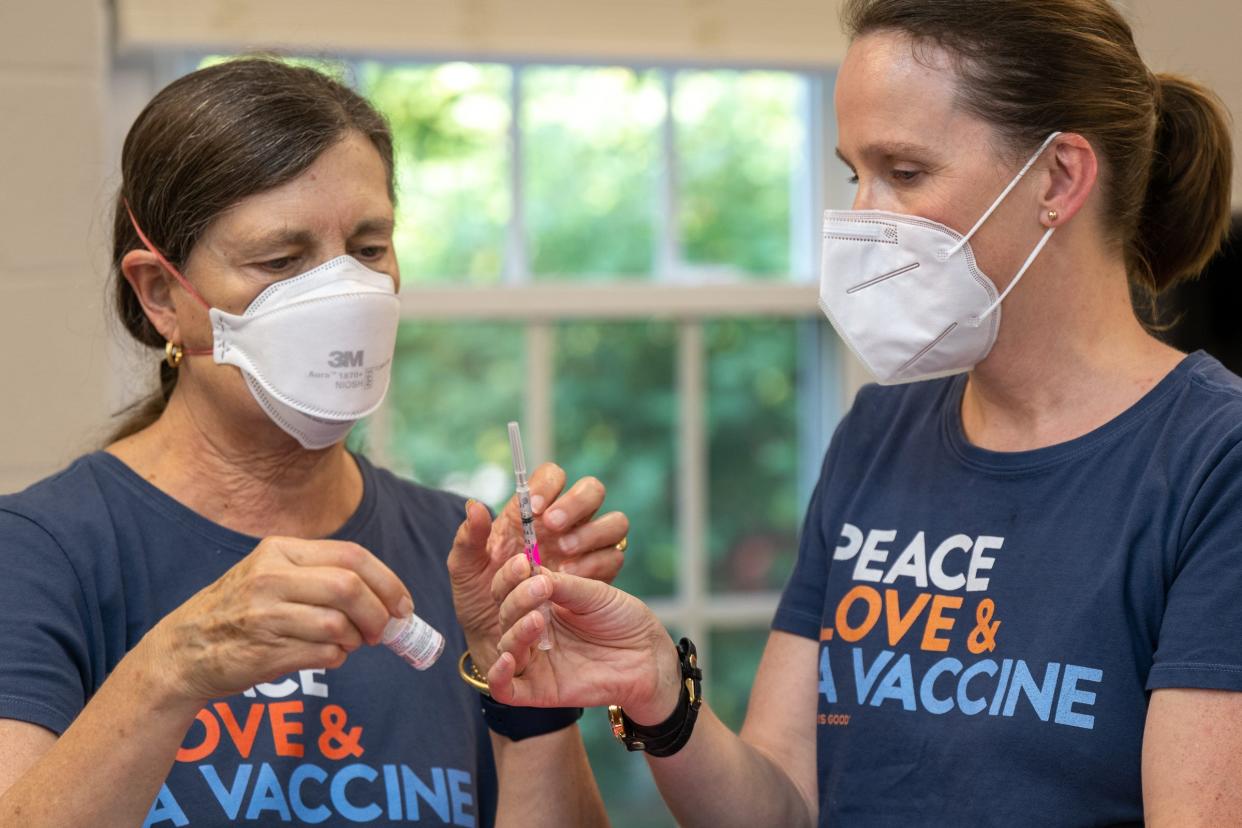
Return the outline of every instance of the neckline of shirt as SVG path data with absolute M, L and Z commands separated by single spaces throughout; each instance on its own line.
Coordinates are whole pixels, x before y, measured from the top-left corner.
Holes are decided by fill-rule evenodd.
M 1152 413 L 1163 399 L 1191 373 L 1211 359 L 1204 351 L 1197 351 L 1183 358 L 1178 364 L 1135 403 L 1101 426 L 1068 441 L 1030 450 L 1007 452 L 985 449 L 970 442 L 965 434 L 961 419 L 961 405 L 968 375 L 962 374 L 950 379 L 942 396 L 941 432 L 950 452 L 966 465 L 982 471 L 1000 474 L 1020 474 L 1043 470 L 1094 450 L 1136 426 Z
M 102 469 L 140 497 L 150 506 L 186 528 L 218 544 L 245 553 L 249 552 L 263 539 L 230 529 L 207 518 L 191 509 L 144 478 L 118 457 L 102 450 L 89 456 L 96 467 Z M 375 492 L 377 483 L 374 469 L 364 457 L 350 452 L 361 474 L 363 485 L 363 494 L 359 505 L 340 527 L 324 539 L 337 540 L 351 540 L 356 538 L 374 514 L 377 497 Z

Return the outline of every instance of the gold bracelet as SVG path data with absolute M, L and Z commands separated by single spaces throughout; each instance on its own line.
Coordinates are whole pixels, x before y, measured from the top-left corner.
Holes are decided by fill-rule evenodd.
M 479 672 L 470 655 L 469 650 L 465 650 L 459 660 L 458 668 L 459 674 L 463 681 L 479 692 L 490 696 L 490 689 L 485 676 Z M 466 666 L 467 658 L 470 662 L 469 672 L 467 671 Z

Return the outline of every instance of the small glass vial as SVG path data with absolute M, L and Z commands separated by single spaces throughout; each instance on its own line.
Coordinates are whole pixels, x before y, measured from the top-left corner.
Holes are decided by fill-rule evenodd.
M 390 619 L 383 630 L 381 642 L 417 670 L 425 670 L 436 662 L 444 650 L 445 639 L 437 630 L 412 612 L 409 617 L 402 619 Z

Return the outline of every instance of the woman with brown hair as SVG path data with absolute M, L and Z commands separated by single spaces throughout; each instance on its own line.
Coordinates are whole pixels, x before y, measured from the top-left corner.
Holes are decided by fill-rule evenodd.
M 740 736 L 712 715 L 691 642 L 676 646 L 644 605 L 609 586 L 554 572 L 528 580 L 521 561 L 508 563 L 496 576 L 504 638 L 489 680 L 494 697 L 520 704 L 613 704 L 614 731 L 630 750 L 644 750 L 661 791 L 682 825 L 1225 825 L 1242 812 L 1242 382 L 1208 355 L 1175 352 L 1144 328 L 1131 302 L 1196 274 L 1220 244 L 1228 224 L 1231 151 L 1226 117 L 1216 97 L 1187 79 L 1150 73 L 1137 53 L 1129 26 L 1108 0 L 847 0 L 843 19 L 852 40 L 836 82 L 839 153 L 858 185 L 854 208 L 825 216 L 821 304 L 838 331 L 882 385 L 864 387 L 834 436 L 808 511 L 798 561 L 776 614 Z M 534 608 L 549 599 L 558 649 L 542 654 L 529 647 L 545 623 Z
M 160 390 L 108 446 L 22 493 L 0 498 L 0 821 L 23 826 L 402 823 L 441 824 L 589 824 L 605 821 L 572 711 L 511 709 L 480 696 L 457 673 L 467 647 L 476 669 L 489 669 L 500 637 L 490 582 L 500 563 L 523 548 L 515 503 L 493 524 L 485 507 L 399 479 L 343 448 L 351 425 L 378 406 L 388 386 L 398 318 L 391 136 L 381 116 L 360 97 L 321 72 L 250 58 L 202 69 L 170 84 L 140 113 L 125 142 L 114 226 L 115 304 L 125 328 L 141 343 L 161 349 Z M 530 480 L 542 548 L 554 562 L 570 557 L 588 577 L 612 578 L 621 564 L 626 518 L 618 512 L 597 517 L 605 491 L 589 477 L 566 489 L 564 472 L 546 464 Z M 418 626 L 405 651 L 415 669 L 376 643 L 415 614 L 444 638 Z

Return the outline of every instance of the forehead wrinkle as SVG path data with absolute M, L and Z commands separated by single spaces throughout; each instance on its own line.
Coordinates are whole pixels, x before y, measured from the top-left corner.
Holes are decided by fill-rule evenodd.
M 239 248 L 250 250 L 257 250 L 281 247 L 305 247 L 312 246 L 315 240 L 315 236 L 309 229 L 299 228 L 291 228 L 287 226 L 282 229 L 243 237 L 238 243 Z

